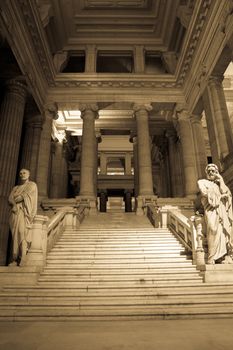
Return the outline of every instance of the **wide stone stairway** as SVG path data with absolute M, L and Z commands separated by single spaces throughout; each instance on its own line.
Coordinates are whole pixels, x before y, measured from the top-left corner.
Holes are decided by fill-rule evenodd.
M 203 283 L 202 279 L 192 262 L 186 254 L 183 247 L 169 230 L 153 228 L 146 217 L 139 217 L 132 213 L 100 213 L 86 218 L 78 230 L 66 230 L 47 256 L 47 263 L 35 286 L 28 286 L 24 284 L 15 286 L 7 285 L 0 289 L 0 320 L 92 320 L 170 318 L 223 317 L 233 317 L 233 284 L 211 284 Z

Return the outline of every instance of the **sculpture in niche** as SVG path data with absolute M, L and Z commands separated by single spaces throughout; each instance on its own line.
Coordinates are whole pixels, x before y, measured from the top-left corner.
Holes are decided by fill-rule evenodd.
M 232 243 L 232 225 L 233 221 L 232 206 L 232 196 L 222 177 L 219 173 L 218 168 L 215 164 L 208 164 L 205 170 L 206 172 L 207 179 L 202 179 L 198 181 L 198 185 L 201 195 L 201 200 L 204 210 L 204 216 L 206 224 L 208 251 L 208 264 L 223 263 L 232 263 L 233 246 Z
M 8 200 L 11 207 L 11 211 L 9 223 L 12 236 L 13 246 L 13 262 L 9 265 L 18 265 L 23 266 L 25 263 L 25 258 L 31 242 L 31 233 L 30 229 L 33 219 L 36 214 L 37 210 L 37 204 L 38 192 L 36 183 L 29 180 L 30 172 L 26 169 L 21 169 L 19 175 L 21 183 L 20 185 L 14 187 L 11 192 Z

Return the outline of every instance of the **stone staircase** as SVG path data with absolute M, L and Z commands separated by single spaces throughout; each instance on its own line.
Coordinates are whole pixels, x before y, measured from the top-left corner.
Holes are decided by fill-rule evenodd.
M 168 318 L 233 317 L 233 284 L 211 284 L 203 283 L 198 271 L 186 255 L 183 248 L 170 231 L 163 229 L 153 229 L 146 217 L 139 217 L 131 213 L 103 213 L 96 216 L 90 216 L 81 225 L 79 230 L 66 230 L 47 257 L 47 264 L 40 276 L 35 286 L 24 285 L 12 286 L 8 285 L 1 289 L 0 296 L 0 320 L 16 320 L 20 321 L 31 320 L 95 320 Z

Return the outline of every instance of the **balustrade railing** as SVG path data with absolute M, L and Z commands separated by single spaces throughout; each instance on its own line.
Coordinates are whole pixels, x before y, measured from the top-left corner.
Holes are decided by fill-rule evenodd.
M 49 220 L 48 216 L 36 215 L 31 228 L 32 240 L 31 245 L 28 252 L 27 257 L 26 265 L 31 266 L 44 266 L 46 261 L 46 257 L 47 253 L 51 250 L 65 229 L 73 229 L 78 228 L 80 224 L 85 217 L 87 208 L 83 206 L 76 207 L 78 208 L 66 207 L 60 208 L 54 216 Z
M 184 246 L 192 255 L 193 264 L 200 266 L 205 264 L 205 252 L 203 247 L 205 239 L 204 230 L 204 223 L 203 216 L 199 214 L 196 214 L 188 218 L 184 215 L 181 212 L 177 207 L 167 206 L 161 207 L 152 205 L 148 205 L 147 210 L 147 215 L 153 226 L 163 228 L 169 228 L 176 236 L 179 240 Z

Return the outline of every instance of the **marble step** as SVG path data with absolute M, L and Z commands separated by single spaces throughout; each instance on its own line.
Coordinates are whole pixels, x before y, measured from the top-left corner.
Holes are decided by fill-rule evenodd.
M 12 306 L 5 307 L 3 306 L 0 307 L 0 320 L 9 321 L 17 320 L 18 321 L 54 321 L 89 320 L 106 320 L 125 319 L 150 319 L 195 318 L 220 318 L 225 317 L 232 318 L 233 312 L 233 307 L 232 303 L 224 303 L 223 305 L 214 303 L 202 304 L 189 304 L 171 305 L 140 305 L 110 306 L 87 306 L 83 307 L 77 306 L 25 306 L 26 305 L 16 307 Z

